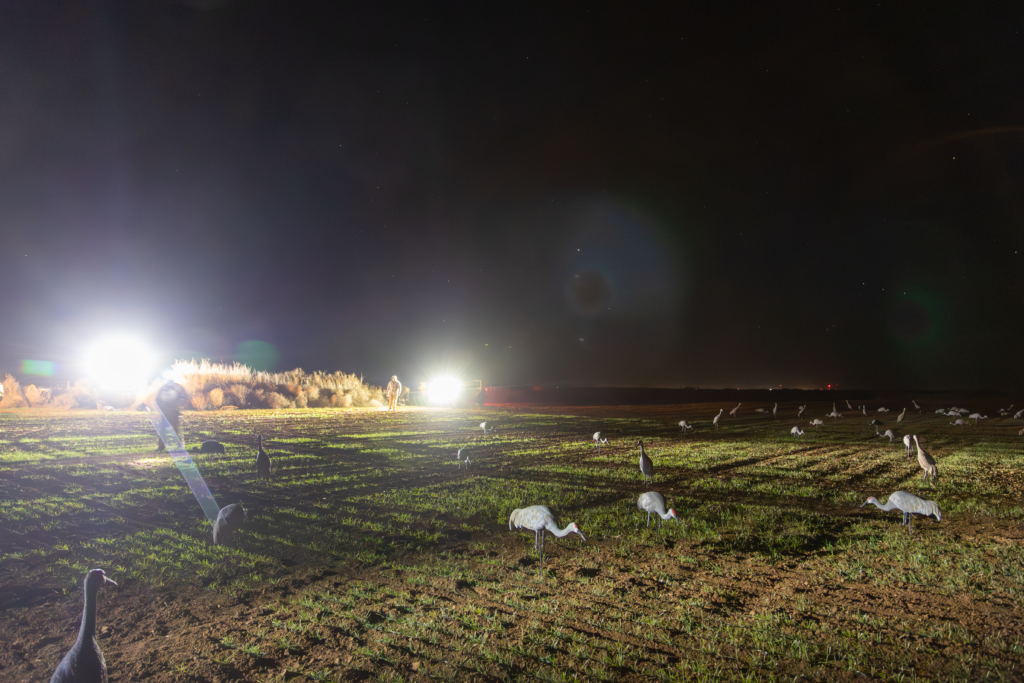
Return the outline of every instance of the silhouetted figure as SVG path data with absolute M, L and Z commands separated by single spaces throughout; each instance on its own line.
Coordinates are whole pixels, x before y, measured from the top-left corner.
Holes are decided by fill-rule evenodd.
M 180 440 L 180 412 L 182 405 L 189 397 L 187 391 L 179 384 L 169 380 L 158 391 L 155 402 L 158 408 L 164 416 Z M 156 451 L 165 451 L 165 445 L 161 439 Z
M 402 392 L 402 386 L 396 375 L 392 376 L 391 380 L 388 384 L 386 390 L 386 395 L 388 399 L 388 411 L 396 411 L 398 399 Z

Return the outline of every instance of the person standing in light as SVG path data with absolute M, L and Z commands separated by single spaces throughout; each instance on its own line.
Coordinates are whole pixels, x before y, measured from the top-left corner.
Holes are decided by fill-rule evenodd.
M 391 380 L 387 386 L 386 393 L 388 400 L 388 411 L 397 411 L 397 405 L 398 399 L 402 392 L 402 386 L 396 375 L 392 376 Z

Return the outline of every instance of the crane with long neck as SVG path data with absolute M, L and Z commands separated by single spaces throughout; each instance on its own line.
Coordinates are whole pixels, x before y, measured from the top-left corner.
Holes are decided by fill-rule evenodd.
M 518 528 L 526 528 L 535 532 L 535 549 L 539 552 L 541 570 L 543 567 L 544 543 L 544 532 L 548 532 L 561 539 L 571 533 L 577 533 L 585 543 L 586 539 L 576 523 L 569 523 L 565 528 L 559 528 L 552 512 L 547 506 L 536 505 L 525 508 L 513 510 L 509 519 L 509 529 Z
M 889 498 L 886 504 L 882 504 L 874 497 L 869 497 L 861 507 L 872 504 L 882 511 L 890 511 L 898 508 L 903 514 L 902 526 L 907 526 L 912 534 L 912 514 L 933 515 L 941 522 L 941 512 L 937 504 L 933 501 L 928 501 L 906 492 L 896 490 Z
M 87 574 L 84 583 L 84 607 L 78 637 L 75 643 L 59 664 L 51 678 L 49 683 L 107 683 L 108 679 L 106 664 L 101 650 L 95 638 L 97 594 L 100 587 L 107 584 L 117 585 L 113 580 L 109 579 L 101 569 L 94 569 Z

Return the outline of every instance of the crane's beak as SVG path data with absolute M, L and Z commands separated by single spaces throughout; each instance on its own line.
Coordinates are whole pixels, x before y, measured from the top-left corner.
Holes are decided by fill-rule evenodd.
M 858 507 L 864 507 L 870 503 L 866 502 L 860 506 Z
M 577 531 L 578 535 L 580 535 L 581 539 L 585 542 L 587 542 L 587 540 L 584 536 L 581 531 Z
M 104 576 L 105 583 L 117 586 L 117 583 L 105 575 Z

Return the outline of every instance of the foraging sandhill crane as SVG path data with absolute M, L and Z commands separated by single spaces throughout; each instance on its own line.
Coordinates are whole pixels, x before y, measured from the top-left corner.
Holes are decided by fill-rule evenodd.
M 730 416 L 732 417 L 736 417 L 737 412 L 742 403 L 737 403 L 739 404 L 730 411 Z
M 886 413 L 890 412 L 888 408 L 883 407 L 879 407 L 877 410 L 878 413 Z
M 652 485 L 653 485 L 654 466 L 652 461 L 646 453 L 642 439 L 637 442 L 640 448 L 639 468 L 644 478 L 644 482 L 646 483 L 649 477 Z
M 483 431 L 486 436 L 489 430 L 493 432 L 495 428 L 493 423 L 485 422 L 480 423 L 480 427 Z
M 50 679 L 50 683 L 106 683 L 108 679 L 106 664 L 101 650 L 95 638 L 97 596 L 99 588 L 107 584 L 117 586 L 115 582 L 106 576 L 102 569 L 93 569 L 86 575 L 84 583 L 84 607 L 77 640 L 61 661 Z
M 835 420 L 837 418 L 842 418 L 843 414 L 833 410 L 833 412 L 829 414 L 826 415 L 826 417 L 831 417 Z
M 594 433 L 593 437 L 592 437 L 595 442 L 599 453 L 601 445 L 608 445 L 608 438 L 602 438 L 602 435 L 600 431 Z
M 811 426 L 821 427 L 824 423 L 822 420 L 816 418 L 810 421 Z
M 912 450 L 911 441 L 911 435 L 908 434 L 903 437 L 903 441 L 905 446 L 906 454 L 906 459 L 910 460 Z
M 950 423 L 950 425 L 960 426 L 964 426 L 969 425 L 969 422 L 962 419 L 956 419 L 956 420 Z
M 718 429 L 719 421 L 724 411 L 724 409 L 720 409 L 720 410 L 719 414 L 714 417 L 713 422 L 714 428 Z
M 647 527 L 649 527 L 652 513 L 657 514 L 661 519 L 658 526 L 662 526 L 663 520 L 674 519 L 678 525 L 679 521 L 676 512 L 673 508 L 666 511 L 666 503 L 663 495 L 657 492 L 651 491 L 643 494 L 639 497 L 637 505 L 638 510 L 647 512 Z
M 916 400 L 912 400 L 912 405 L 913 403 L 914 408 L 918 410 L 920 415 L 922 409 L 920 408 L 922 407 L 917 404 Z
M 471 463 L 469 450 L 465 448 L 461 448 L 457 451 L 456 458 L 459 463 L 459 469 L 461 469 L 463 464 L 464 463 L 468 471 L 468 469 Z
M 790 432 L 794 437 L 794 438 L 798 438 L 806 433 L 797 426 L 793 426 Z
M 884 432 L 880 433 L 876 426 L 876 435 L 880 437 L 888 437 L 891 445 L 895 437 L 894 432 L 890 429 L 888 429 Z
M 678 423 L 681 428 L 682 431 L 691 430 L 693 429 L 693 426 L 689 424 L 686 420 L 682 420 Z
M 544 539 L 544 532 L 547 531 L 560 538 L 572 533 L 577 533 L 585 543 L 587 541 L 576 523 L 571 523 L 562 529 L 558 528 L 553 513 L 547 506 L 537 505 L 526 508 L 513 510 L 509 519 L 509 529 L 512 530 L 514 524 L 516 528 L 526 528 L 535 532 L 535 549 L 539 551 L 541 569 L 543 569 Z
M 889 498 L 885 505 L 881 504 L 876 498 L 870 497 L 861 507 L 872 504 L 883 511 L 889 511 L 895 508 L 900 510 L 903 514 L 902 526 L 907 526 L 912 534 L 912 514 L 921 514 L 927 516 L 934 515 L 938 521 L 941 521 L 941 512 L 937 504 L 933 501 L 928 501 L 906 492 L 896 490 Z
M 255 462 L 257 473 L 257 477 L 262 479 L 269 480 L 271 475 L 271 460 L 268 454 L 264 451 L 262 435 L 258 435 L 258 451 Z
M 758 408 L 753 412 L 760 414 L 765 414 L 769 412 L 767 409 L 763 408 Z
M 959 417 L 960 413 L 958 411 L 954 410 L 949 410 L 951 411 L 946 412 L 945 416 L 948 416 Z
M 247 519 L 247 515 L 240 504 L 230 504 L 221 508 L 213 528 L 213 537 L 214 545 L 221 545 L 227 542 L 232 538 L 234 534 Z
M 772 411 L 773 418 L 777 419 L 777 415 L 778 405 L 776 402 Z
M 946 409 L 942 408 L 940 408 L 935 411 L 935 414 L 940 415 L 945 415 L 946 413 Z
M 210 453 L 219 454 L 225 454 L 225 448 L 223 444 L 215 440 L 204 440 L 200 447 L 194 447 L 190 449 L 192 453 L 202 453 L 206 454 Z
M 982 419 L 988 419 L 988 416 L 984 416 L 979 413 L 974 413 L 970 415 L 969 415 L 968 419 L 974 419 L 975 421 L 975 425 L 977 425 L 979 420 Z
M 1024 416 L 1024 409 L 1023 409 L 1014 414 L 1013 420 L 1014 419 L 1020 419 L 1023 414 Z
M 804 413 L 806 409 L 806 404 L 801 406 L 800 405 L 798 412 L 798 419 L 800 419 Z
M 959 408 L 955 410 L 962 416 L 970 413 L 969 409 L 963 408 Z
M 916 434 L 913 438 L 915 443 L 917 451 L 919 464 L 925 472 L 925 476 L 926 484 L 930 479 L 934 480 L 938 475 L 937 466 L 935 461 L 929 453 L 921 448 Z
M 879 426 L 883 426 L 884 424 L 883 422 L 877 419 L 872 419 L 869 423 L 869 425 L 874 426 L 876 426 L 876 433 L 877 431 L 877 427 Z
M 904 408 L 902 412 L 897 416 L 897 423 L 901 422 L 902 421 L 904 417 L 906 412 L 906 408 Z

